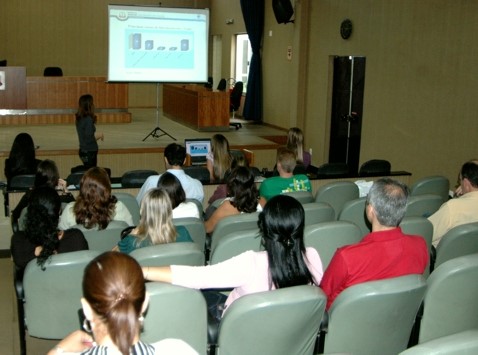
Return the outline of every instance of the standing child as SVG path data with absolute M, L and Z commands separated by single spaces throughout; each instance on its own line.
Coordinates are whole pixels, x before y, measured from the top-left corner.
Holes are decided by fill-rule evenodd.
M 97 161 L 98 147 L 97 140 L 104 140 L 104 133 L 95 133 L 96 129 L 95 125 L 96 121 L 96 116 L 94 112 L 93 96 L 86 94 L 80 97 L 78 110 L 76 114 L 76 128 L 80 145 L 79 152 L 79 156 L 86 168 L 95 167 L 97 166 Z

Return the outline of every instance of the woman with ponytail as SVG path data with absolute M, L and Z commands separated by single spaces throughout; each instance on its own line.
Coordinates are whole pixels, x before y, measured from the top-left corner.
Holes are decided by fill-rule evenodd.
M 135 259 L 125 254 L 111 251 L 101 254 L 90 262 L 85 268 L 82 285 L 83 291 L 82 306 L 85 319 L 83 326 L 86 332 L 82 331 L 76 331 L 61 341 L 48 355 L 52 355 L 67 352 L 74 352 L 86 355 L 93 354 L 103 355 L 116 354 L 127 355 L 131 354 L 140 355 L 146 355 L 160 353 L 183 353 L 190 354 L 192 349 L 185 343 L 176 339 L 166 339 L 158 343 L 157 347 L 144 343 L 140 339 L 144 313 L 148 305 L 145 282 L 141 268 Z M 161 347 L 161 343 L 167 345 Z
M 290 196 L 278 195 L 269 200 L 260 214 L 258 224 L 262 239 L 262 244 L 265 250 L 260 252 L 248 251 L 221 263 L 200 267 L 181 266 L 175 265 L 164 267 L 142 267 L 147 280 L 168 282 L 178 285 L 199 289 L 234 288 L 228 297 L 218 292 L 214 294 L 208 292 L 204 292 L 208 305 L 210 314 L 220 319 L 223 313 L 217 311 L 224 305 L 224 311 L 235 300 L 244 295 L 264 291 L 293 286 L 310 284 L 319 285 L 323 274 L 322 265 L 319 255 L 314 248 L 305 248 L 303 239 L 304 225 L 304 210 L 300 202 Z

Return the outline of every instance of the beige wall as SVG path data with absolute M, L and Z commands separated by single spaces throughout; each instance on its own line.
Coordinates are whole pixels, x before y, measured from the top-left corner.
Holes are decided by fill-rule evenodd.
M 412 181 L 430 174 L 444 174 L 454 183 L 460 164 L 469 158 L 478 157 L 476 101 L 478 81 L 476 31 L 478 27 L 478 2 L 466 0 L 295 0 L 295 24 L 280 25 L 275 22 L 270 1 L 266 1 L 265 37 L 263 43 L 264 95 L 264 122 L 285 128 L 298 125 L 305 129 L 307 147 L 313 148 L 313 163 L 317 165 L 327 161 L 330 78 L 330 57 L 336 55 L 361 55 L 367 57 L 362 133 L 361 162 L 374 158 L 384 158 L 391 161 L 393 170 L 407 170 L 413 172 Z M 32 0 L 1 0 L 0 8 L 0 59 L 7 58 L 10 65 L 26 66 L 28 75 L 41 75 L 44 66 L 61 65 L 67 75 L 105 75 L 107 68 L 107 0 L 51 0 L 47 2 Z M 222 77 L 231 77 L 232 35 L 245 32 L 239 0 L 172 1 L 162 1 L 163 6 L 211 7 L 211 34 L 222 35 Z M 156 84 L 133 84 L 130 90 L 131 107 L 156 106 Z M 350 18 L 355 26 L 352 36 L 347 42 L 339 37 L 339 26 L 344 18 Z M 115 3 L 155 4 L 159 1 L 129 0 Z M 293 56 L 291 62 L 286 59 L 287 46 L 292 46 Z M 234 18 L 234 25 L 225 25 L 225 18 Z
M 313 148 L 313 162 L 317 165 L 327 161 L 327 147 L 330 110 L 330 58 L 335 55 L 354 55 L 367 57 L 361 152 L 361 162 L 374 158 L 382 158 L 390 160 L 393 170 L 407 170 L 413 172 L 412 181 L 427 175 L 444 174 L 454 183 L 461 164 L 469 158 L 478 157 L 478 119 L 475 104 L 478 91 L 478 69 L 476 65 L 478 42 L 475 38 L 478 27 L 478 2 L 447 0 L 411 0 L 389 1 L 363 0 L 295 0 L 296 15 L 294 24 L 280 25 L 275 22 L 270 3 L 266 1 L 266 20 L 263 50 L 264 90 L 264 121 L 285 128 L 296 124 L 305 129 L 307 147 Z M 340 22 L 349 17 L 355 26 L 352 36 L 347 42 L 341 38 L 339 32 Z M 213 16 L 220 16 L 232 1 L 212 1 Z M 286 49 L 289 44 L 293 49 L 292 62 L 286 61 Z M 304 117 L 301 116 L 301 97 L 305 98 Z M 297 56 L 304 50 L 305 56 Z

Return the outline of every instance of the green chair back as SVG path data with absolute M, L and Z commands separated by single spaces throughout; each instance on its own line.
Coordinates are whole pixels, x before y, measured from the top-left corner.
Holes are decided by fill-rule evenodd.
M 207 354 L 207 308 L 205 300 L 201 292 L 197 290 L 159 282 L 147 282 L 146 289 L 149 295 L 149 305 L 145 315 L 143 330 L 141 334 L 141 339 L 148 343 L 152 343 L 169 338 L 180 339 L 184 341 L 196 350 L 198 354 Z
M 450 260 L 437 267 L 431 274 L 427 281 L 427 289 L 424 300 L 423 314 L 420 325 L 419 339 L 419 343 L 425 342 L 445 336 L 457 333 L 466 330 L 478 328 L 478 254 L 471 254 Z
M 217 354 L 244 355 L 242 354 L 255 355 L 271 354 L 280 355 L 299 355 L 312 354 L 326 303 L 326 296 L 319 287 L 304 285 L 246 295 L 234 301 L 225 312 L 221 321 L 219 330 Z
M 335 217 L 338 217 L 342 209 L 344 204 L 349 201 L 359 198 L 359 190 L 358 186 L 354 183 L 349 181 L 339 181 L 335 182 L 331 182 L 324 185 L 319 188 L 316 194 L 315 201 L 318 202 L 325 202 L 332 206 L 335 212 Z
M 141 266 L 160 266 L 179 265 L 202 266 L 205 264 L 205 258 L 204 253 L 195 243 L 187 242 L 181 242 L 177 243 L 161 244 L 135 249 L 129 255 L 136 259 Z
M 435 268 L 447 261 L 457 257 L 471 254 L 478 253 L 478 222 L 474 222 L 454 227 L 445 234 L 441 239 L 436 249 L 436 253 Z
M 328 331 L 325 337 L 324 352 L 328 354 L 337 353 L 348 353 L 356 355 L 382 354 L 387 355 L 397 354 L 407 348 L 409 338 L 416 315 L 424 296 L 426 285 L 423 275 L 409 275 L 400 277 L 362 283 L 347 288 L 336 298 L 328 312 L 329 316 Z

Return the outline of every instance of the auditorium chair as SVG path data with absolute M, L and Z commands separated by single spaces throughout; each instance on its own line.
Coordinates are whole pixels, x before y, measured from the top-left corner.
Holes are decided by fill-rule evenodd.
M 61 68 L 59 67 L 46 67 L 44 70 L 43 75 L 46 77 L 59 77 L 63 76 L 63 72 Z
M 216 354 L 243 355 L 243 354 L 254 355 L 272 354 L 279 355 L 302 354 L 312 354 L 326 303 L 326 296 L 320 288 L 310 285 L 301 285 L 245 295 L 233 302 L 224 314 L 219 326 Z
M 79 329 L 80 325 L 78 311 L 81 307 L 82 288 L 81 288 L 84 268 L 92 259 L 99 255 L 100 251 L 85 250 L 52 255 L 50 260 L 45 266 L 45 271 L 37 264 L 36 259 L 30 261 L 24 272 L 22 285 L 23 291 L 23 304 L 19 298 L 18 300 L 23 307 L 24 317 L 19 313 L 18 318 L 20 334 L 21 353 L 26 355 L 25 331 L 28 330 L 28 336 L 45 339 L 62 339 L 71 332 Z M 21 296 L 16 287 L 17 297 Z
M 331 182 L 319 187 L 316 194 L 315 199 L 316 202 L 323 202 L 327 203 L 332 206 L 335 212 L 335 218 L 337 219 L 342 209 L 345 202 L 353 200 L 359 198 L 359 190 L 358 186 L 354 183 L 349 181 L 338 181 L 334 182 Z
M 478 354 L 478 329 L 471 329 L 450 335 L 437 338 L 414 346 L 400 353 L 399 355 L 464 355 Z
M 132 194 L 123 192 L 114 192 L 113 194 L 117 199 L 117 200 L 122 202 L 126 207 L 130 213 L 132 217 L 133 221 L 133 225 L 138 225 L 140 220 L 140 207 L 136 199 Z
M 418 195 L 413 195 L 408 197 L 406 212 L 405 216 L 413 216 L 428 217 L 435 213 L 441 206 L 444 201 L 442 197 L 436 194 L 422 194 Z
M 362 237 L 371 232 L 371 226 L 365 214 L 366 197 L 362 197 L 354 200 L 349 201 L 345 203 L 338 217 L 338 220 L 351 222 L 355 224 L 360 228 L 362 232 Z
M 305 226 L 319 223 L 333 221 L 335 218 L 334 209 L 329 205 L 325 203 L 317 202 L 312 202 L 310 203 L 305 203 L 301 205 L 304 209 L 304 215 L 305 221 L 304 220 Z
M 386 176 L 390 175 L 391 169 L 391 165 L 389 161 L 380 159 L 374 159 L 367 161 L 362 164 L 359 169 L 359 177 Z
M 441 196 L 445 203 L 449 198 L 449 181 L 446 177 L 437 175 L 439 176 L 428 176 L 420 179 L 415 182 L 410 188 L 410 195 L 414 196 L 422 194 L 433 194 Z
M 144 183 L 149 176 L 154 175 L 158 175 L 158 172 L 154 170 L 142 169 L 144 170 L 136 170 L 126 171 L 121 177 L 121 184 L 122 188 L 141 188 Z
M 315 202 L 315 201 L 314 197 L 310 191 L 291 191 L 293 192 L 287 192 L 282 194 L 284 195 L 291 196 L 297 200 L 302 204 Z
M 478 284 L 476 281 L 478 278 L 478 254 L 471 254 L 450 260 L 437 267 L 430 275 L 427 281 L 427 289 L 423 303 L 423 313 L 421 317 L 416 323 L 420 325 L 419 336 L 418 342 L 422 343 L 445 336 L 471 329 L 478 329 Z
M 209 265 L 215 264 L 227 260 L 248 250 L 257 251 L 263 250 L 262 243 L 261 244 L 262 238 L 258 228 L 247 230 L 237 231 L 220 236 L 215 242 L 211 249 Z
M 348 165 L 345 163 L 325 163 L 313 170 L 315 174 L 316 174 L 318 178 L 332 179 L 339 178 L 348 177 L 350 172 Z
M 410 235 L 414 235 L 422 237 L 425 241 L 429 252 L 429 262 L 423 274 L 426 279 L 433 268 L 434 254 L 434 249 L 432 245 L 433 229 L 433 225 L 427 218 L 423 217 L 418 217 L 414 216 L 412 217 L 404 217 L 400 223 L 399 226 L 402 230 L 403 233 Z
M 305 226 L 304 232 L 304 243 L 306 247 L 312 247 L 316 249 L 320 256 L 324 270 L 325 271 L 337 249 L 343 246 L 358 243 L 362 238 L 362 234 L 360 228 L 351 222 L 343 221 L 331 221 Z
M 136 259 L 141 266 L 160 266 L 179 265 L 202 266 L 205 264 L 205 256 L 203 251 L 193 242 L 175 242 L 173 243 L 153 245 L 135 249 L 129 255 Z
M 408 275 L 399 277 L 361 283 L 350 287 L 341 292 L 332 304 L 328 312 L 328 323 L 320 334 L 321 339 L 324 343 L 323 350 L 320 346 L 319 353 L 333 354 L 338 353 L 362 355 L 375 354 L 397 354 L 406 349 L 413 324 L 418 310 L 423 299 L 426 288 L 426 283 L 422 275 Z
M 441 239 L 436 248 L 436 258 L 434 266 L 436 268 L 451 259 L 471 254 L 478 253 L 478 222 L 474 222 L 457 226 L 449 230 Z
M 243 82 L 241 81 L 237 81 L 234 86 L 230 94 L 230 112 L 232 112 L 232 119 L 236 118 L 235 117 L 235 112 L 239 109 L 241 102 L 243 90 Z M 242 124 L 239 122 L 230 122 L 230 126 L 234 127 L 237 130 L 241 128 L 242 128 Z
M 124 229 L 128 227 L 127 223 L 123 221 L 118 221 L 112 220 L 108 225 L 106 229 L 100 230 L 95 228 L 89 229 L 85 228 L 83 225 L 79 224 L 72 227 L 81 230 L 85 237 L 88 243 L 89 249 L 104 252 L 112 250 L 118 243 L 121 239 L 121 233 Z
M 203 251 L 205 250 L 206 236 L 206 232 L 203 220 L 198 218 L 190 217 L 186 217 L 180 218 L 173 219 L 173 224 L 176 226 L 184 226 L 188 231 L 191 237 L 197 246 Z
M 184 341 L 192 347 L 199 354 L 206 354 L 207 350 L 207 308 L 205 300 L 202 294 L 199 290 L 192 289 L 160 282 L 147 282 L 146 289 L 149 296 L 149 305 L 144 318 L 143 330 L 140 336 L 143 341 L 149 343 L 153 343 L 167 338 L 180 339 Z

